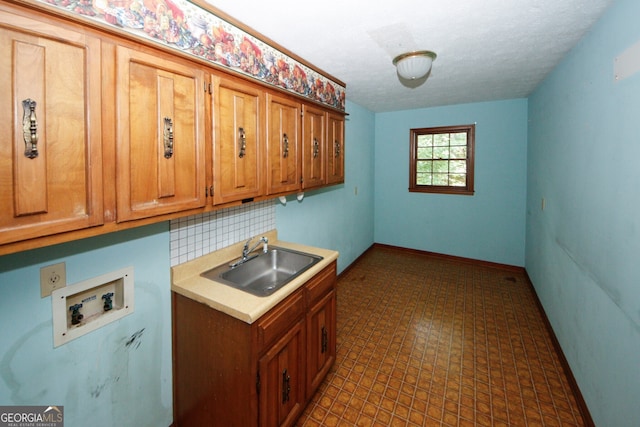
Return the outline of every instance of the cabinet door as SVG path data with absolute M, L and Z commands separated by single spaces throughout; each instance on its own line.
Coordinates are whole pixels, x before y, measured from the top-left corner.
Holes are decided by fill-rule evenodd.
M 263 138 L 262 134 L 263 104 L 264 94 L 260 88 L 249 84 L 215 76 L 213 92 L 215 117 L 214 158 L 214 203 L 218 204 L 251 199 L 264 194 L 263 163 Z
M 307 316 L 307 396 L 311 396 L 316 390 L 328 372 L 335 360 L 336 356 L 336 302 L 335 291 L 332 290 L 313 306 L 311 307 Z
M 304 319 L 301 319 L 278 341 L 273 345 L 259 361 L 260 389 L 259 398 L 260 427 L 288 426 L 293 425 L 301 413 L 305 404 L 304 359 Z
M 81 33 L 2 11 L 0 17 L 0 127 L 0 244 L 90 227 L 103 223 L 102 165 L 101 139 L 100 41 Z
M 306 189 L 323 185 L 327 182 L 325 176 L 326 172 L 325 166 L 326 150 L 325 144 L 326 142 L 326 115 L 323 110 L 305 105 L 303 114 L 302 161 L 302 174 L 303 178 L 302 187 Z
M 204 72 L 187 63 L 179 62 L 118 46 L 117 53 L 117 155 L 117 221 L 124 221 L 201 207 L 205 205 L 204 108 Z
M 267 194 L 274 194 L 286 192 L 293 192 L 299 189 L 301 176 L 299 136 L 300 130 L 301 103 L 268 93 L 267 98 Z
M 336 114 L 330 113 L 328 117 L 328 130 L 327 169 L 327 184 L 336 184 L 344 182 L 344 125 L 345 121 L 343 116 Z

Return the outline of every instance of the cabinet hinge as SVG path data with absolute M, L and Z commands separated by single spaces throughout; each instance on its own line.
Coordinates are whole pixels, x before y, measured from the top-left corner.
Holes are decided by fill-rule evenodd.
M 257 394 L 260 394 L 260 388 L 261 384 L 260 379 L 260 374 L 259 372 L 257 373 L 256 388 Z

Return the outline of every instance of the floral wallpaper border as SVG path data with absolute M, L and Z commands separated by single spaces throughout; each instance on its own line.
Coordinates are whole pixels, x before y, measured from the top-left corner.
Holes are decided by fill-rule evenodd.
M 155 41 L 241 73 L 340 110 L 345 111 L 345 88 L 321 74 L 309 68 L 274 48 L 201 7 L 185 0 L 37 0 L 128 32 Z

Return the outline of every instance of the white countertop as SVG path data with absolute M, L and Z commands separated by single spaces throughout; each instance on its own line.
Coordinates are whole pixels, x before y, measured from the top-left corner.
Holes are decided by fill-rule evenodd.
M 332 262 L 338 258 L 339 253 L 335 251 L 287 242 L 277 240 L 277 231 L 273 230 L 256 236 L 256 239 L 266 235 L 271 245 L 322 256 L 322 260 L 270 296 L 258 297 L 224 284 L 201 276 L 202 273 L 220 265 L 240 258 L 244 242 L 238 243 L 171 268 L 172 284 L 172 291 L 251 324 L 268 311 L 304 284 Z

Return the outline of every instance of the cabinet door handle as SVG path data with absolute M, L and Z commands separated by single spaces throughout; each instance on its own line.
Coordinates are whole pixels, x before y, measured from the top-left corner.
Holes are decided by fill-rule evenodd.
M 286 133 L 284 133 L 283 136 L 283 158 L 287 158 L 289 153 L 289 141 L 288 137 Z
M 341 146 L 341 145 L 339 141 L 337 140 L 335 140 L 334 145 L 334 157 L 338 158 L 339 156 L 340 158 Z
M 246 134 L 243 127 L 238 128 L 239 136 L 239 143 L 240 147 L 239 152 L 239 157 L 242 158 L 245 156 L 246 146 Z
M 24 156 L 31 159 L 38 157 L 37 143 L 39 138 L 38 135 L 38 125 L 35 111 L 37 102 L 29 98 L 22 101 L 23 109 L 23 137 L 25 145 L 25 149 Z
M 322 326 L 321 333 L 321 353 L 323 354 L 327 351 L 328 343 L 328 335 L 325 326 Z
M 288 373 L 287 369 L 284 369 L 282 375 L 282 403 L 284 404 L 290 400 L 290 389 L 291 391 L 290 382 L 290 377 Z
M 174 138 L 172 118 L 166 117 L 164 119 L 164 130 L 163 134 L 164 144 L 164 157 L 168 159 L 172 157 L 173 153 L 174 143 Z
M 315 158 L 318 156 L 319 152 L 319 143 L 318 139 L 314 137 L 313 140 L 313 158 Z

